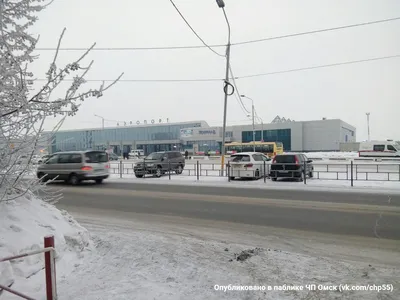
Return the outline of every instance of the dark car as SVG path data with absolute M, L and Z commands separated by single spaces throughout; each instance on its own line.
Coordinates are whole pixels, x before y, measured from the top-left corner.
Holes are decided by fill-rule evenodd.
M 165 151 L 161 152 L 154 152 L 149 155 L 142 160 L 136 163 L 134 167 L 134 172 L 136 177 L 141 178 L 147 174 L 151 174 L 157 176 L 155 177 L 160 177 L 164 174 L 169 171 L 173 171 L 177 174 L 182 174 L 183 170 L 185 166 L 185 159 L 183 155 L 178 151 Z
M 108 157 L 110 161 L 115 161 L 119 160 L 118 154 L 117 156 L 115 153 L 110 153 L 109 152 Z
M 309 177 L 313 177 L 313 169 L 312 160 L 308 159 L 304 154 L 291 153 L 293 154 L 284 154 L 276 155 L 273 160 L 271 165 L 270 172 L 270 177 L 274 182 L 279 178 L 295 178 L 299 181 L 303 181 L 305 176 Z

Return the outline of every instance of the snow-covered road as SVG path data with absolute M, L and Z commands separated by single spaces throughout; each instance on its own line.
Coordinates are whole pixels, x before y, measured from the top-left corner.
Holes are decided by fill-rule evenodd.
M 315 299 L 376 299 L 380 296 L 384 299 L 400 299 L 400 267 L 398 242 L 374 239 L 358 239 L 305 233 L 229 223 L 204 221 L 171 217 L 139 216 L 134 220 L 125 218 L 114 218 L 107 212 L 94 211 L 91 215 L 72 212 L 78 221 L 90 231 L 95 242 L 96 249 L 91 256 L 86 256 L 78 267 L 68 277 L 60 278 L 58 283 L 59 299 L 122 299 Z M 341 284 L 355 285 L 380 284 L 393 284 L 394 292 L 370 292 L 310 291 L 304 287 L 308 284 L 331 286 Z M 215 291 L 214 285 L 269 286 L 285 286 L 303 286 L 304 291 Z M 254 251 L 246 260 L 238 261 L 235 255 L 249 249 Z

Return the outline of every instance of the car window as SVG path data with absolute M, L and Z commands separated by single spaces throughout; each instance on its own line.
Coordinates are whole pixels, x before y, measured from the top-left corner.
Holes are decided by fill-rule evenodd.
M 71 154 L 70 159 L 70 163 L 82 163 L 82 155 L 80 154 Z
M 58 163 L 70 163 L 70 158 L 71 154 L 60 154 L 59 156 Z
M 272 160 L 268 157 L 264 155 L 262 155 L 262 159 L 265 161 L 269 161 Z
M 253 154 L 252 156 L 255 161 L 263 161 L 263 159 L 261 155 L 257 154 Z
M 154 153 L 152 153 L 145 158 L 145 159 L 152 160 L 160 160 L 164 155 L 164 153 L 152 152 Z
M 85 154 L 86 162 L 89 163 L 103 163 L 108 162 L 108 158 L 106 152 L 98 151 L 95 151 L 91 152 L 86 152 Z
M 275 158 L 276 163 L 295 163 L 295 155 L 277 155 Z
M 250 156 L 248 155 L 235 155 L 233 158 L 232 162 L 250 162 Z
M 387 149 L 390 151 L 397 151 L 397 149 L 391 145 L 387 145 Z
M 58 163 L 58 155 L 54 155 L 50 157 L 46 162 L 46 164 L 54 164 Z
M 373 151 L 381 151 L 381 152 L 385 150 L 385 145 L 374 145 L 373 147 Z
M 169 159 L 173 159 L 177 157 L 175 152 L 170 152 L 169 151 L 168 156 Z

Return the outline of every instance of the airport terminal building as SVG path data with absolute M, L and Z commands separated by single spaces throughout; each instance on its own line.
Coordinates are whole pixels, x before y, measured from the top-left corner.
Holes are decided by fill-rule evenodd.
M 114 153 L 119 155 L 132 149 L 143 149 L 146 154 L 157 151 L 176 150 L 193 152 L 220 151 L 222 139 L 222 127 L 210 127 L 206 121 L 189 121 L 191 122 L 167 123 L 159 123 L 102 128 L 58 131 L 52 137 L 48 136 L 49 143 L 48 152 L 94 149 L 112 149 Z M 313 121 L 287 121 L 278 117 L 278 121 L 266 124 L 256 124 L 255 129 L 255 141 L 276 142 L 283 142 L 284 151 L 339 151 L 341 143 L 356 143 L 356 128 L 340 119 L 325 119 Z M 251 142 L 253 134 L 252 125 L 235 125 L 226 127 L 226 142 Z

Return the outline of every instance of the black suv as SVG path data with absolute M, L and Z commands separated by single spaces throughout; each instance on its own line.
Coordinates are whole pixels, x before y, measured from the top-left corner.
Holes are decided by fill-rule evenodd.
M 176 174 L 182 174 L 183 170 L 185 166 L 185 159 L 183 155 L 178 151 L 165 151 L 163 152 L 154 152 L 149 155 L 135 164 L 134 169 L 135 176 L 138 178 L 141 178 L 147 174 L 152 174 L 156 176 L 156 177 L 160 177 L 164 174 L 169 171 L 175 171 Z
M 308 159 L 304 154 L 291 153 L 293 154 L 284 154 L 276 155 L 273 160 L 271 165 L 270 172 L 270 177 L 274 182 L 279 178 L 296 178 L 300 181 L 304 181 L 304 175 L 309 177 L 313 177 L 313 169 L 312 160 Z

